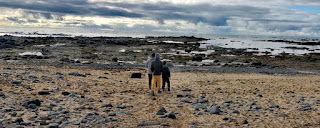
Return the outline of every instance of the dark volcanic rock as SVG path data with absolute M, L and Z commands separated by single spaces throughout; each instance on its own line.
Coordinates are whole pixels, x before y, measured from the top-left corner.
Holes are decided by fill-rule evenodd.
M 263 65 L 262 62 L 254 62 L 250 65 L 255 66 L 262 66 Z
M 162 123 L 158 122 L 145 122 L 138 124 L 137 127 L 141 127 L 148 126 L 160 125 Z
M 314 110 L 311 106 L 311 105 L 312 104 L 307 103 L 303 104 L 300 108 L 297 109 L 300 111 L 310 111 Z
M 229 117 L 223 117 L 222 120 L 229 121 L 233 120 Z
M 167 116 L 167 118 L 176 119 L 176 117 L 174 113 L 172 112 L 170 112 Z
M 0 92 L 0 97 L 5 98 L 6 98 L 6 95 L 2 92 Z
M 22 118 L 18 118 L 13 122 L 19 123 L 17 124 L 21 124 L 21 122 L 24 122 Z
M 108 104 L 102 104 L 101 108 L 102 107 L 112 107 L 114 106 L 110 103 L 106 103 Z
M 126 105 L 120 104 L 122 105 L 118 105 L 117 108 L 124 109 L 126 108 Z
M 164 107 L 162 107 L 157 111 L 156 115 L 163 115 L 168 112 L 166 110 Z
M 190 98 L 195 97 L 193 95 L 189 94 L 179 94 L 178 93 L 177 98 L 187 97 Z
M 50 92 L 46 91 L 41 91 L 37 93 L 40 95 L 50 95 Z
M 192 61 L 196 61 L 200 62 L 204 59 L 200 56 L 194 56 L 193 58 L 192 56 Z
M 109 113 L 108 116 L 116 116 L 116 113 Z
M 81 74 L 77 72 L 73 72 L 68 74 L 69 75 L 81 77 L 86 77 L 86 75 L 85 74 Z
M 21 85 L 21 82 L 19 81 L 12 81 L 11 83 L 15 85 Z
M 27 77 L 30 79 L 37 79 L 39 77 L 31 75 Z
M 288 114 L 282 113 L 278 116 L 281 117 L 290 117 L 287 115 Z
M 30 103 L 31 104 L 33 104 L 37 106 L 41 106 L 41 101 L 37 99 L 29 101 L 27 100 L 23 105 L 24 107 L 29 108 Z M 35 107 L 31 106 L 30 107 L 34 108 Z
M 70 92 L 63 91 L 62 94 L 63 95 L 65 96 L 70 95 Z
M 131 78 L 141 78 L 142 74 L 140 73 L 132 73 L 131 76 Z
M 34 104 L 29 104 L 28 107 L 28 109 L 36 109 L 38 107 Z
M 196 110 L 200 110 L 200 108 L 205 110 L 206 108 L 207 110 L 207 107 L 201 104 L 193 104 L 192 107 Z
M 244 124 L 248 124 L 248 122 L 249 121 L 245 120 L 241 123 Z
M 233 113 L 238 114 L 241 113 L 237 110 L 233 110 L 232 114 Z

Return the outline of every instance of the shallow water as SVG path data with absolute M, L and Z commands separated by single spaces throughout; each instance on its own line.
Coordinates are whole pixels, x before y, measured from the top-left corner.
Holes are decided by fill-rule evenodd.
M 258 55 L 264 55 L 267 53 L 270 55 L 277 55 L 281 53 L 288 53 L 296 55 L 300 55 L 310 53 L 320 53 L 320 45 L 313 46 L 303 45 L 292 44 L 281 42 L 275 42 L 259 41 L 262 40 L 279 40 L 284 39 L 288 40 L 297 41 L 298 39 L 299 38 L 289 37 L 285 38 L 277 37 L 264 37 L 250 36 L 252 37 L 244 36 L 238 36 L 234 37 L 230 36 L 232 37 L 214 37 L 207 41 L 204 41 L 205 44 L 201 44 L 200 48 L 205 48 L 208 46 L 216 46 L 226 48 L 247 49 L 247 51 L 252 52 L 258 52 Z M 307 48 L 310 50 L 304 49 L 295 49 L 285 48 L 287 47 Z

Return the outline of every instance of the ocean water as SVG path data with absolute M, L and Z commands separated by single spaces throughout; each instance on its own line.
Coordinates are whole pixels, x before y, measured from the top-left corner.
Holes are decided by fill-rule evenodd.
M 68 37 L 80 36 L 91 37 L 103 36 L 110 37 L 138 37 L 142 38 L 148 36 L 193 36 L 206 38 L 211 40 L 200 42 L 205 43 L 200 46 L 205 49 L 208 46 L 216 46 L 225 48 L 246 49 L 248 51 L 255 52 L 259 55 L 269 54 L 270 55 L 276 55 L 282 53 L 287 53 L 297 55 L 301 55 L 311 53 L 320 53 L 320 45 L 310 46 L 304 45 L 290 44 L 282 42 L 272 42 L 260 41 L 263 40 L 280 40 L 284 39 L 288 40 L 297 41 L 301 39 L 320 39 L 320 38 L 310 37 L 286 36 L 264 36 L 258 35 L 254 36 L 250 35 L 249 36 L 239 35 L 225 35 L 203 34 L 177 33 L 172 33 L 150 32 L 142 32 L 122 31 L 102 30 L 98 29 L 66 28 L 30 28 L 24 27 L 18 28 L 4 27 L 0 27 L 0 35 L 24 36 L 37 37 L 47 37 L 45 36 L 59 37 L 63 36 Z M 305 48 L 303 49 L 291 49 L 285 47 L 290 47 Z

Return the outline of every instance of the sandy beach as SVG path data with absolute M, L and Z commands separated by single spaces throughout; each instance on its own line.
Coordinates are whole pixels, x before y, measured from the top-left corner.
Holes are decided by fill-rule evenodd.
M 40 126 L 47 127 L 49 123 L 57 122 L 59 127 L 182 127 L 180 128 L 189 127 L 320 127 L 320 85 L 320 76 L 306 73 L 293 75 L 246 73 L 217 73 L 195 72 L 172 72 L 171 83 L 171 92 L 166 91 L 153 97 L 149 95 L 150 91 L 148 88 L 146 69 L 142 68 L 98 68 L 75 66 L 57 66 L 13 65 L 0 65 L 0 71 L 1 77 L 0 124 L 5 127 L 28 126 Z M 33 100 L 40 100 L 42 104 L 33 108 L 25 104 Z M 162 115 L 156 115 L 158 110 L 163 106 L 167 112 Z M 132 73 L 142 73 L 142 78 L 130 78 Z M 176 118 L 168 118 L 169 113 L 173 114 Z M 73 73 L 77 71 L 80 75 Z M 215 108 L 219 108 L 218 112 Z

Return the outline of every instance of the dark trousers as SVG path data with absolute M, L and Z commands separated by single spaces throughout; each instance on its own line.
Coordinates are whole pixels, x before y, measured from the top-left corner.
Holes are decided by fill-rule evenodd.
M 148 74 L 149 84 L 149 89 L 151 89 L 152 79 L 152 74 Z
M 162 83 L 163 81 L 162 88 L 164 91 L 165 87 L 165 83 L 169 84 L 168 85 L 168 90 L 170 90 L 170 81 L 168 77 L 162 77 Z

